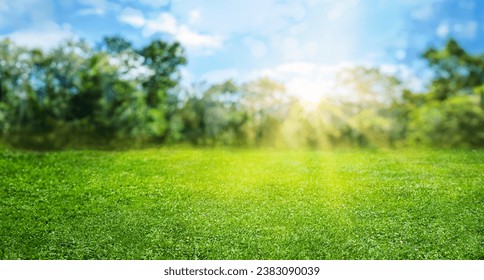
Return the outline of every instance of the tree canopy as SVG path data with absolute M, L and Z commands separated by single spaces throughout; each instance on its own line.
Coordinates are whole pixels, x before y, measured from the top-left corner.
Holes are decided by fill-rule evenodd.
M 351 92 L 350 96 L 323 99 L 311 111 L 304 108 L 295 97 L 287 94 L 284 84 L 267 78 L 241 83 L 231 80 L 215 84 L 200 83 L 187 87 L 180 84 L 180 68 L 187 63 L 183 47 L 179 43 L 156 40 L 140 48 L 135 48 L 132 43 L 119 36 L 105 37 L 94 49 L 84 41 L 67 41 L 48 51 L 17 46 L 8 39 L 0 40 L 0 135 L 5 143 L 28 148 L 62 148 L 71 146 L 136 145 L 143 143 L 187 143 L 212 146 L 219 145 L 323 148 L 337 146 L 350 146 L 367 147 L 415 145 L 446 147 L 484 147 L 484 55 L 469 53 L 451 38 L 442 48 L 428 48 L 422 55 L 433 74 L 427 89 L 422 92 L 413 92 L 397 77 L 383 73 L 379 68 L 357 67 L 342 71 L 338 76 L 338 85 Z

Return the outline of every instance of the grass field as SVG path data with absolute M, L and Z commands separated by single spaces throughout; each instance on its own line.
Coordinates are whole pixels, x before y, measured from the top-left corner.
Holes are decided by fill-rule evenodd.
M 165 148 L 122 152 L 76 151 L 40 153 L 0 150 L 0 259 L 484 259 L 484 151 L 336 151 L 330 152 Z

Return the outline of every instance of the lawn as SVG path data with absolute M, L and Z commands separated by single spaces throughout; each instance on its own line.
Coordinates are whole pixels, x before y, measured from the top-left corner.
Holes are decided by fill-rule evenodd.
M 0 150 L 0 259 L 484 259 L 484 151 L 388 150 L 293 151 L 226 149 L 161 148 L 144 150 L 111 152 L 101 151 L 25 152 Z

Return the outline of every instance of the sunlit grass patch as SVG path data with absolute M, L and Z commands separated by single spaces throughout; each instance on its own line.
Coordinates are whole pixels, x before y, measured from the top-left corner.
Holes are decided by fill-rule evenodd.
M 94 152 L 88 151 L 41 153 L 2 151 L 0 155 L 0 255 L 2 259 L 387 259 L 483 259 L 484 152 L 480 151 L 306 151 L 285 151 L 165 148 L 137 151 L 115 152 Z

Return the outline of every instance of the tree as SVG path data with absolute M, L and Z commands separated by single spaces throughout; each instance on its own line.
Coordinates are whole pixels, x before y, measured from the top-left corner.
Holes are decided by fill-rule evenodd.
M 412 112 L 409 127 L 409 133 L 408 137 L 410 142 L 415 144 L 436 147 L 484 147 L 484 112 L 470 100 L 465 96 L 448 97 L 449 98 L 442 102 L 434 101 L 416 109 Z
M 108 53 L 108 54 L 115 55 L 120 54 L 126 51 L 132 50 L 133 48 L 132 43 L 128 41 L 124 38 L 120 36 L 106 36 L 108 37 L 104 37 L 102 42 L 99 46 L 99 49 Z
M 484 86 L 484 57 L 480 55 L 471 55 L 454 40 L 450 39 L 441 50 L 430 48 L 423 54 L 434 74 L 428 93 L 419 98 L 415 95 L 408 95 L 409 100 L 418 101 L 414 103 L 409 116 L 408 138 L 410 142 L 432 146 L 457 147 L 484 147 L 484 136 L 481 132 L 484 128 L 484 96 L 482 95 Z M 476 102 L 480 94 L 480 105 Z
M 390 136 L 396 134 L 393 129 L 401 129 L 397 127 L 398 120 L 398 116 L 394 110 L 394 105 L 402 100 L 404 89 L 400 80 L 394 76 L 382 73 L 380 69 L 376 68 L 358 67 L 346 69 L 338 74 L 338 87 L 345 95 L 345 102 L 340 104 L 344 113 L 347 124 L 342 130 L 352 142 L 359 146 L 378 145 L 392 145 L 395 139 Z
M 252 81 L 247 82 L 241 86 L 241 103 L 247 119 L 243 127 L 246 143 L 252 145 L 275 145 L 280 133 L 281 126 L 295 100 L 292 99 L 287 95 L 285 86 L 281 83 L 265 77 Z
M 241 96 L 239 86 L 229 79 L 228 81 L 206 87 L 202 84 L 195 88 L 189 96 L 182 109 L 184 126 L 184 131 L 189 141 L 195 144 L 215 145 L 220 144 L 239 144 L 243 138 L 241 134 L 241 128 L 246 118 L 241 106 Z
M 186 62 L 182 47 L 177 43 L 171 44 L 156 40 L 140 50 L 135 50 L 130 42 L 118 36 L 105 38 L 98 48 L 92 49 L 84 40 L 63 42 L 58 46 L 48 51 L 18 47 L 7 40 L 0 41 L 0 132 L 12 143 L 24 143 L 30 147 L 46 145 L 61 147 L 73 141 L 78 143 L 82 139 L 91 142 L 109 141 L 126 137 L 140 139 L 164 138 L 168 120 L 166 113 L 169 106 L 176 106 L 176 102 L 167 99 L 168 92 L 179 83 L 178 68 Z
M 186 64 L 186 59 L 184 55 L 184 51 L 180 44 L 176 42 L 171 44 L 158 40 L 152 42 L 147 46 L 139 51 L 140 55 L 144 58 L 144 65 L 148 67 L 153 73 L 143 84 L 146 94 L 146 101 L 148 108 L 148 115 L 149 117 L 147 125 L 151 135 L 156 137 L 163 138 L 167 129 L 168 125 L 166 121 L 166 100 L 168 91 L 178 83 L 180 77 L 178 70 L 179 66 Z
M 439 50 L 432 47 L 425 51 L 423 56 L 427 61 L 430 67 L 434 72 L 434 77 L 431 84 L 430 91 L 431 97 L 441 101 L 445 100 L 451 96 L 476 94 L 480 95 L 480 105 L 484 110 L 484 96 L 482 90 L 484 83 L 484 55 L 471 55 L 465 50 L 453 39 L 449 39 L 445 46 Z

